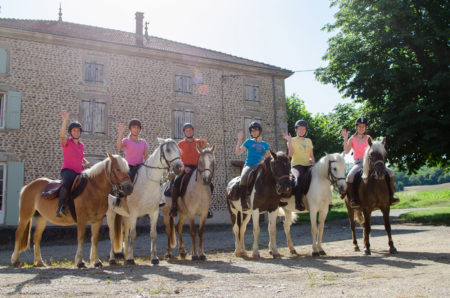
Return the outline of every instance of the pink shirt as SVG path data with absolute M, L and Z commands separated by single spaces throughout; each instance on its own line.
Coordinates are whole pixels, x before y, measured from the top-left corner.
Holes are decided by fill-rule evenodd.
M 354 153 L 353 158 L 356 159 L 362 159 L 364 156 L 366 150 L 369 146 L 368 141 L 369 136 L 366 136 L 364 142 L 361 143 L 356 140 L 357 139 L 353 137 L 352 140 L 352 148 Z
M 138 143 L 129 138 L 124 138 L 123 140 L 122 138 L 122 143 L 125 149 L 125 153 L 126 159 L 129 165 L 135 166 L 144 162 L 144 154 L 146 148 L 147 150 L 148 146 L 148 145 L 146 141 L 140 138 Z
M 76 145 L 72 138 L 67 138 L 66 146 L 61 142 L 63 153 L 63 164 L 61 169 L 70 169 L 80 174 L 83 170 L 84 148 L 84 144 L 80 141 Z

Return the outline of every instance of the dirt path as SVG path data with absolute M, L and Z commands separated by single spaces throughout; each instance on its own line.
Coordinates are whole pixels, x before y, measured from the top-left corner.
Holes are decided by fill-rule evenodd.
M 209 227 L 206 232 L 205 245 L 208 261 L 202 262 L 175 259 L 170 261 L 163 260 L 155 267 L 146 259 L 137 259 L 137 266 L 105 266 L 101 269 L 92 268 L 81 270 L 68 266 L 42 268 L 12 268 L 8 265 L 11 250 L 0 251 L 0 295 L 27 296 L 172 296 L 253 297 L 257 296 L 294 297 L 304 296 L 349 297 L 363 296 L 378 297 L 448 297 L 450 292 L 450 227 L 403 224 L 392 224 L 393 240 L 400 254 L 388 255 L 387 238 L 379 217 L 374 219 L 371 242 L 372 256 L 363 256 L 361 252 L 353 252 L 350 230 L 345 220 L 333 221 L 326 224 L 323 247 L 329 255 L 317 258 L 311 257 L 309 224 L 293 225 L 292 234 L 299 256 L 291 256 L 288 252 L 282 226 L 278 226 L 278 244 L 284 256 L 279 259 L 272 259 L 267 250 L 268 237 L 266 226 L 262 228 L 260 243 L 262 258 L 258 260 L 237 258 L 233 256 L 234 242 L 231 227 Z M 42 248 L 44 261 L 73 259 L 76 247 L 72 245 L 46 246 Z M 137 237 L 135 255 L 148 257 L 149 243 L 148 235 Z M 109 250 L 109 241 L 101 241 L 99 255 L 105 259 Z M 158 238 L 158 255 L 164 255 L 165 236 L 160 234 Z M 32 262 L 32 251 L 29 250 L 21 255 L 21 261 Z M 246 236 L 247 249 L 251 248 L 252 238 L 251 227 Z M 184 233 L 185 245 L 190 248 L 189 234 Z M 362 230 L 358 229 L 359 243 L 362 248 Z M 90 246 L 85 246 L 84 255 L 88 256 Z

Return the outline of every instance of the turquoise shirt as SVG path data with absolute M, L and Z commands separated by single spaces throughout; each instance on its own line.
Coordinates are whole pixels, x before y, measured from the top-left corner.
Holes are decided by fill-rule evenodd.
M 247 148 L 247 156 L 246 161 L 244 165 L 244 167 L 248 165 L 255 165 L 259 164 L 263 157 L 266 151 L 269 150 L 269 144 L 263 141 L 259 142 L 254 141 L 256 140 L 251 139 L 247 139 L 243 144 L 243 146 Z

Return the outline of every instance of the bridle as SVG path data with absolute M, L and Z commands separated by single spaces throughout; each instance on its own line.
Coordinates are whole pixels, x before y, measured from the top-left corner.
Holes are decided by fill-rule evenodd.
M 108 175 L 106 170 L 108 166 L 106 165 L 104 168 L 105 178 L 106 176 L 107 181 L 111 184 L 113 192 L 117 192 L 117 190 L 122 191 L 123 191 L 122 183 L 126 180 L 129 179 L 129 176 L 127 175 L 123 178 L 120 180 L 119 179 L 115 173 L 112 168 L 112 162 L 109 161 L 109 160 L 107 161 L 111 163 L 110 166 L 110 174 Z M 116 183 L 114 183 L 112 182 L 113 178 L 112 180 L 113 177 L 115 181 L 116 179 Z
M 372 160 L 369 155 L 369 162 L 370 166 L 369 171 L 369 176 L 375 176 L 374 174 L 376 169 L 376 165 L 381 164 L 383 165 L 383 169 L 385 163 L 383 158 L 377 159 L 376 161 L 372 161 Z M 382 156 L 381 153 L 380 155 Z
M 172 163 L 176 160 L 179 159 L 181 160 L 181 158 L 182 157 L 178 156 L 170 160 L 167 159 L 164 152 L 164 146 L 172 142 L 167 142 L 165 143 L 164 143 L 159 146 L 160 154 L 160 163 L 163 164 L 163 160 L 166 165 L 165 167 L 154 166 L 148 165 L 145 162 L 143 165 L 144 167 L 154 169 L 160 169 L 169 171 Z
M 346 178 L 344 177 L 337 177 L 332 173 L 331 168 L 331 164 L 337 161 L 333 160 L 330 160 L 328 166 L 328 178 L 329 180 L 333 185 L 337 187 L 337 183 L 341 180 L 344 180 L 345 182 Z
M 287 178 L 289 181 L 291 178 L 291 173 L 279 176 L 274 175 L 274 170 L 272 162 L 270 165 L 271 171 L 273 175 L 274 179 L 276 183 L 276 190 L 277 194 L 282 195 L 279 193 L 279 189 L 281 188 L 281 182 L 282 180 Z

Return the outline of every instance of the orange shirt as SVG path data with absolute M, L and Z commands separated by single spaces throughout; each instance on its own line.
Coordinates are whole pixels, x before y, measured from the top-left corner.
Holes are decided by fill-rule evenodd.
M 199 148 L 203 148 L 202 143 L 200 139 L 196 139 L 195 138 L 193 142 L 188 142 L 184 139 L 180 141 L 179 140 L 178 145 L 181 150 L 181 159 L 184 165 L 197 166 L 198 161 L 198 157 L 199 155 L 197 149 L 197 145 Z

